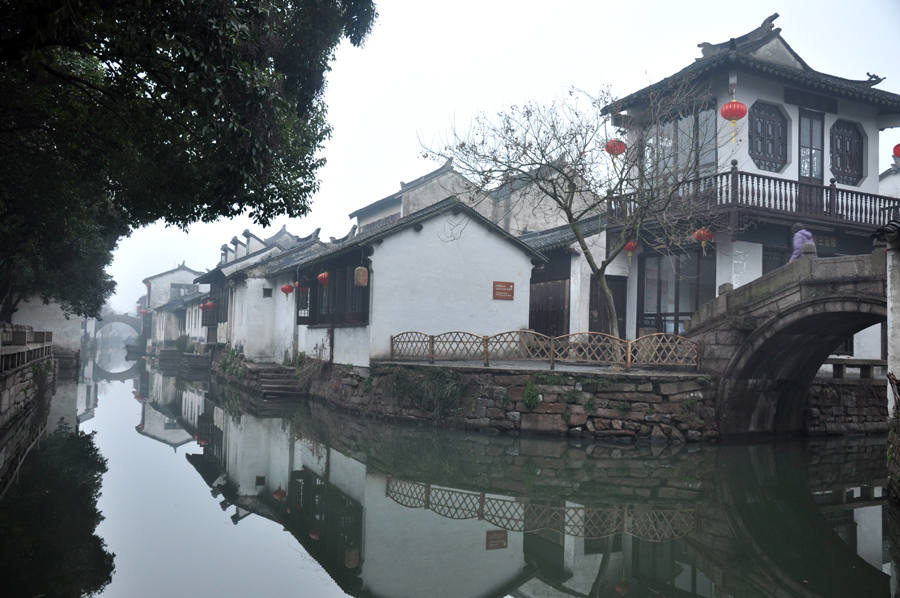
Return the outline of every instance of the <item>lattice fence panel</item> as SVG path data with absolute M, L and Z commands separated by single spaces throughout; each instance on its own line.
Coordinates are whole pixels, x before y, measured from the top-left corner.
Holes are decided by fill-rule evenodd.
M 429 353 L 429 336 L 419 332 L 410 331 L 393 336 L 391 340 L 393 357 L 396 359 L 408 358 L 415 359 L 428 359 Z
M 627 343 L 623 340 L 607 334 L 590 332 L 566 335 L 554 338 L 554 358 L 558 361 L 597 363 L 619 365 L 624 365 Z
M 489 358 L 499 360 L 549 360 L 550 337 L 528 330 L 520 330 L 501 333 L 488 338 L 488 344 Z
M 432 487 L 431 494 L 430 508 L 435 512 L 445 517 L 453 519 L 466 519 L 477 518 L 479 514 L 479 508 L 481 500 L 481 495 L 477 494 L 440 488 Z
M 632 365 L 697 365 L 699 356 L 698 343 L 677 335 L 662 333 L 657 333 L 635 339 L 632 344 Z
M 399 480 L 392 478 L 388 478 L 387 495 L 400 505 L 412 508 L 422 508 L 426 506 L 426 498 L 428 489 L 427 485 Z
M 511 531 L 524 531 L 524 518 L 525 504 L 520 502 L 508 500 L 491 498 L 486 498 L 485 503 L 483 518 L 488 521 L 501 528 Z
M 484 350 L 483 337 L 466 332 L 454 331 L 434 336 L 434 355 L 436 359 L 462 360 L 483 358 Z
M 687 535 L 693 532 L 696 526 L 696 512 L 693 508 L 689 510 L 638 510 L 629 512 L 631 518 L 627 531 L 633 536 L 650 541 L 659 542 L 673 540 Z
M 624 531 L 624 510 L 619 508 L 611 509 L 584 508 L 580 510 L 580 521 L 573 519 L 567 522 L 566 534 L 587 538 L 604 538 Z

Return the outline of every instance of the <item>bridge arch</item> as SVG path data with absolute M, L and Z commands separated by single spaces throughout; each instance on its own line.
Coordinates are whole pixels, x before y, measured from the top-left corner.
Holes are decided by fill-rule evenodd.
M 134 362 L 132 366 L 126 370 L 119 372 L 110 372 L 104 369 L 95 362 L 93 370 L 93 376 L 94 380 L 121 381 L 125 381 L 138 378 L 143 370 L 143 365 L 140 360 Z
M 886 320 L 887 304 L 885 297 L 871 296 L 842 297 L 838 294 L 832 297 L 817 297 L 796 303 L 777 313 L 752 332 L 737 347 L 721 374 L 716 407 L 719 429 L 726 436 L 759 433 L 795 433 L 804 431 L 804 414 L 809 386 L 822 364 L 847 337 Z
M 142 322 L 140 318 L 122 314 L 106 315 L 102 319 L 98 319 L 95 326 L 94 335 L 96 336 L 103 327 L 113 323 L 122 323 L 130 327 L 135 331 L 136 335 L 140 335 L 142 330 Z

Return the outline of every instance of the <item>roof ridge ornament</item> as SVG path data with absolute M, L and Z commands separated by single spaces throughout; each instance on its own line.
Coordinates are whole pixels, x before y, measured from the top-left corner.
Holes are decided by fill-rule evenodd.
M 868 78 L 863 84 L 870 87 L 874 87 L 883 81 L 886 77 L 879 77 L 878 75 L 867 72 L 866 74 Z

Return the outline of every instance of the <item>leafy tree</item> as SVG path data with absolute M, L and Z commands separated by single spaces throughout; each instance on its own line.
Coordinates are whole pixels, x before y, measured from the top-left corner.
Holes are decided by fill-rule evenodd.
M 263 226 L 276 215 L 305 216 L 319 184 L 315 174 L 325 161 L 317 154 L 330 133 L 321 96 L 335 47 L 344 37 L 361 46 L 377 15 L 370 0 L 0 0 L 0 232 L 47 228 L 38 234 L 63 244 L 76 240 L 89 244 L 78 257 L 83 266 L 104 246 L 110 252 L 117 238 L 136 227 L 160 220 L 180 226 L 248 213 Z M 54 251 L 34 260 L 18 234 L 0 245 L 0 294 L 24 288 L 51 299 L 64 270 L 53 268 Z M 93 267 L 84 291 L 68 305 L 74 312 L 89 314 L 112 291 L 100 268 Z M 16 300 L 6 297 L 0 309 L 0 318 L 7 317 Z M 23 264 L 34 273 L 27 277 Z
M 103 474 L 107 471 L 107 462 L 94 443 L 93 435 L 75 435 L 63 424 L 42 446 L 40 450 L 30 454 L 21 470 L 18 484 L 12 485 L 0 505 L 0 551 L 4 556 L 0 561 L 0 574 L 3 580 L 4 594 L 12 596 L 49 596 L 74 597 L 98 594 L 110 583 L 114 569 L 114 554 L 107 551 L 104 541 L 93 532 L 104 518 L 97 508 Z
M 495 116 L 480 113 L 468 130 L 453 129 L 433 147 L 424 149 L 425 158 L 453 161 L 454 168 L 472 183 L 469 192 L 473 202 L 506 202 L 500 208 L 513 233 L 522 233 L 523 222 L 541 229 L 568 224 L 600 288 L 612 336 L 620 336 L 612 295 L 605 278 L 608 267 L 631 240 L 641 239 L 674 252 L 695 241 L 690 233 L 716 218 L 715 198 L 701 177 L 715 172 L 720 135 L 709 93 L 688 80 L 655 92 L 640 104 L 625 112 L 607 89 L 594 96 L 573 89 L 566 97 L 544 104 L 529 102 L 503 110 Z M 598 256 L 581 230 L 588 218 L 599 218 L 606 233 L 606 251 Z M 498 205 L 492 205 L 490 213 L 497 213 Z M 624 142 L 621 153 L 615 146 Z M 729 225 L 720 223 L 718 231 Z

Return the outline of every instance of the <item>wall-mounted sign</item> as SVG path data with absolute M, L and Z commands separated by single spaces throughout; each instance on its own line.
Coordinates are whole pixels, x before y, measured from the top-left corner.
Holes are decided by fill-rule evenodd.
M 493 281 L 493 299 L 498 300 L 514 300 L 514 282 L 505 282 Z
M 824 247 L 837 248 L 837 241 L 836 237 L 832 236 L 814 235 L 814 242 L 817 247 Z
M 507 530 L 498 530 L 496 531 L 486 531 L 486 550 L 507 549 Z

